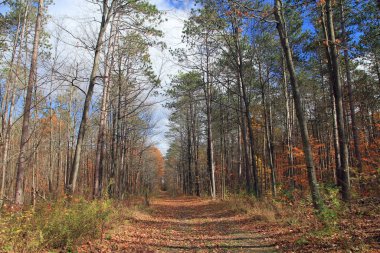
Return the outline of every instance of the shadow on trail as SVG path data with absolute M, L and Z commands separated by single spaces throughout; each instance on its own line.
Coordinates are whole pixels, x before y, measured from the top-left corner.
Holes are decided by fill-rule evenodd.
M 171 198 L 166 195 L 161 195 L 159 198 L 152 199 L 150 207 L 145 210 L 136 212 L 128 224 L 119 227 L 117 231 L 107 240 L 107 250 L 93 251 L 91 252 L 276 252 L 275 243 L 274 238 L 263 232 L 266 225 L 262 223 L 259 227 L 257 217 L 250 217 L 234 209 L 225 202 L 219 201 L 215 201 L 193 197 L 185 197 Z

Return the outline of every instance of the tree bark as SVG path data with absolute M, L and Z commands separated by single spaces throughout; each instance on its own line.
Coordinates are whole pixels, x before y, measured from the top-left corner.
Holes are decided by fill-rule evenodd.
M 105 143 L 105 137 L 106 121 L 108 113 L 107 106 L 109 94 L 108 94 L 111 83 L 112 77 L 111 79 L 112 62 L 114 47 L 114 42 L 115 38 L 113 24 L 114 20 L 111 23 L 111 28 L 107 54 L 105 60 L 105 68 L 103 81 L 104 85 L 103 89 L 101 106 L 100 117 L 100 121 L 98 134 L 96 154 L 95 161 L 95 168 L 94 187 L 93 194 L 95 198 L 100 197 L 102 192 L 103 174 L 103 163 Z
M 334 154 L 335 162 L 335 173 L 334 173 L 337 186 L 341 186 L 342 178 L 341 167 L 340 148 L 338 135 L 337 118 L 335 98 L 333 90 L 333 83 L 334 81 L 332 76 L 329 71 L 333 69 L 332 65 L 330 49 L 328 45 L 328 33 L 327 29 L 326 20 L 325 5 L 321 5 L 321 13 L 322 27 L 323 33 L 325 40 L 324 46 L 326 55 L 329 75 L 330 98 L 332 111 L 333 135 Z
M 210 78 L 209 59 L 210 55 L 209 54 L 209 44 L 207 34 L 205 39 L 206 51 L 206 68 L 205 73 L 206 77 L 204 81 L 205 81 L 205 85 L 204 90 L 206 102 L 207 129 L 207 165 L 210 176 L 210 191 L 212 199 L 216 199 L 216 195 L 215 174 L 214 149 L 213 145 L 212 126 L 212 113 L 211 115 L 212 110 L 211 106 L 212 84 Z
M 84 104 L 83 109 L 82 117 L 78 134 L 76 147 L 75 149 L 74 158 L 72 163 L 72 167 L 70 172 L 68 186 L 67 184 L 66 193 L 71 196 L 75 191 L 79 168 L 82 148 L 86 131 L 88 116 L 89 111 L 96 80 L 97 78 L 97 72 L 99 67 L 101 50 L 103 45 L 103 38 L 107 28 L 107 26 L 113 13 L 113 6 L 108 7 L 107 2 L 109 1 L 103 0 L 103 6 L 102 19 L 96 45 L 94 59 L 90 79 L 88 90 L 86 95 Z
M 16 86 L 17 82 L 13 78 L 13 74 L 9 73 L 9 81 L 14 83 L 13 87 L 10 91 L 11 94 L 10 101 L 11 104 L 9 108 L 9 114 L 7 109 L 6 111 L 9 115 L 3 115 L 4 119 L 7 117 L 6 126 L 5 126 L 3 121 L 3 127 L 5 127 L 4 140 L 3 154 L 2 161 L 2 183 L 1 187 L 0 200 L 4 199 L 5 195 L 5 184 L 6 170 L 8 163 L 8 151 L 10 143 L 11 137 L 12 120 L 14 107 L 15 107 L 16 90 Z M 23 37 L 24 39 L 27 24 L 26 24 L 28 16 L 29 5 L 26 5 L 25 9 L 22 23 L 22 27 L 20 37 L 20 43 L 19 47 L 14 76 L 18 79 L 18 66 L 20 66 L 22 53 Z M 17 41 L 15 38 L 15 44 L 13 45 L 17 45 Z M 12 68 L 9 70 L 12 71 Z
M 31 115 L 31 107 L 32 103 L 33 89 L 36 83 L 37 73 L 38 47 L 39 49 L 40 34 L 42 26 L 43 8 L 44 0 L 39 0 L 38 11 L 35 27 L 35 31 L 32 57 L 28 82 L 25 100 L 22 127 L 21 135 L 20 150 L 18 159 L 16 180 L 15 197 L 15 203 L 22 206 L 24 199 L 24 188 L 23 190 L 25 169 L 27 161 L 26 157 L 27 145 L 29 141 L 29 123 Z
M 343 95 L 342 90 L 342 84 L 340 76 L 340 69 L 337 48 L 336 43 L 334 26 L 333 19 L 333 11 L 332 4 L 331 0 L 327 0 L 326 5 L 327 25 L 328 41 L 327 41 L 330 51 L 330 53 L 332 68 L 330 71 L 331 78 L 333 81 L 333 88 L 335 100 L 337 115 L 337 122 L 338 134 L 340 153 L 341 164 L 342 180 L 342 196 L 343 200 L 348 201 L 350 198 L 350 183 L 349 172 L 348 151 L 348 147 L 346 137 L 346 133 L 344 123 Z
M 360 149 L 360 141 L 357 127 L 355 109 L 353 96 L 352 83 L 350 67 L 350 61 L 348 51 L 348 38 L 346 30 L 345 19 L 344 11 L 343 0 L 340 0 L 340 8 L 341 28 L 343 40 L 342 39 L 342 44 L 344 51 L 344 58 L 346 77 L 346 81 L 348 89 L 349 105 L 352 131 L 354 146 L 354 153 L 356 160 L 356 164 L 354 164 L 358 167 L 359 177 L 359 181 L 362 182 L 360 177 L 362 172 L 362 161 Z
M 284 57 L 284 55 L 282 55 L 282 61 L 283 83 L 283 90 L 285 101 L 286 125 L 285 127 L 286 131 L 286 141 L 288 156 L 287 154 L 289 170 L 288 171 L 288 175 L 290 179 L 290 186 L 293 190 L 295 188 L 294 169 L 293 143 L 293 137 L 292 133 L 293 129 L 293 125 L 292 116 L 289 103 L 291 102 L 289 98 L 288 87 L 288 83 L 286 73 L 286 65 Z
M 276 181 L 274 163 L 274 157 L 273 138 L 272 123 L 271 108 L 267 101 L 267 96 L 265 86 L 265 84 L 262 79 L 262 72 L 261 63 L 258 64 L 259 68 L 259 79 L 261 86 L 263 112 L 264 124 L 265 143 L 266 145 L 268 155 L 268 159 L 269 167 L 271 171 L 271 188 L 272 194 L 275 198 L 276 194 Z M 266 180 L 265 178 L 265 182 L 266 184 Z
M 216 193 L 215 188 L 216 190 L 215 181 L 215 169 L 214 154 L 214 150 L 212 136 L 212 129 L 211 127 L 212 123 L 211 116 L 211 84 L 209 80 L 209 73 L 206 73 L 207 77 L 205 92 L 206 97 L 207 125 L 207 160 L 208 168 L 210 175 L 210 186 L 211 196 L 214 200 L 216 197 Z
M 237 81 L 239 92 L 239 96 L 240 116 L 240 122 L 241 136 L 243 140 L 243 147 L 244 157 L 242 157 L 244 161 L 244 167 L 246 183 L 246 191 L 247 193 L 251 191 L 251 177 L 249 167 L 250 169 L 249 162 L 249 156 L 248 151 L 249 147 L 247 137 L 246 119 L 244 111 L 245 110 L 242 97 L 242 90 L 239 76 L 237 76 Z M 239 137 L 239 146 L 240 150 L 238 151 L 241 151 L 241 142 Z M 239 172 L 241 175 L 241 162 L 240 165 Z
M 239 36 L 238 27 L 234 27 L 235 39 L 235 44 L 237 56 L 236 60 L 238 75 L 240 80 L 242 100 L 245 108 L 244 109 L 245 118 L 247 122 L 248 133 L 250 145 L 251 156 L 253 179 L 254 180 L 253 189 L 256 197 L 260 197 L 260 194 L 258 180 L 257 169 L 255 149 L 254 136 L 252 124 L 252 119 L 250 111 L 250 105 L 247 90 L 246 84 L 244 79 L 243 64 L 243 59 L 239 41 L 238 36 Z
M 285 24 L 286 24 L 283 14 L 282 4 L 282 0 L 274 0 L 274 13 L 277 23 L 276 27 L 278 31 L 288 70 L 295 104 L 296 113 L 300 129 L 302 140 L 308 177 L 312 198 L 314 209 L 321 210 L 323 205 L 319 190 L 318 182 L 317 182 L 315 170 L 312 153 L 307 126 L 307 122 L 302 108 L 302 103 L 300 95 L 299 87 L 296 75 L 293 59 L 292 52 L 289 42 Z

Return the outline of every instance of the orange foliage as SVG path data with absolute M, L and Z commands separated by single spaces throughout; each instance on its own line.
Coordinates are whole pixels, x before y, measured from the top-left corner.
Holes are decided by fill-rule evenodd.
M 293 147 L 293 153 L 294 157 L 299 158 L 304 158 L 304 152 L 301 148 L 295 147 Z
M 320 6 L 325 5 L 326 1 L 324 0 L 318 0 L 317 2 L 317 6 Z
M 165 164 L 164 158 L 162 154 L 158 148 L 154 146 L 149 149 L 149 150 L 150 155 L 154 158 L 154 163 L 155 161 L 158 176 L 162 177 L 164 174 L 164 162 Z
M 47 116 L 43 118 L 40 119 L 41 129 L 41 135 L 42 137 L 46 137 L 50 135 L 51 132 L 55 132 L 59 130 L 60 126 L 62 128 L 65 124 L 63 120 L 61 120 L 57 117 L 56 113 L 53 112 L 52 116 Z
M 251 124 L 254 130 L 261 130 L 263 126 L 263 124 L 258 121 L 253 117 L 252 116 L 251 123 Z

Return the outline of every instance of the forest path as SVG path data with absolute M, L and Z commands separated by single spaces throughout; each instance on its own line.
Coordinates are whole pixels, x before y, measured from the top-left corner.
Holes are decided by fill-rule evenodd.
M 190 197 L 185 197 L 171 198 L 164 195 L 157 198 L 152 199 L 150 207 L 134 213 L 132 219 L 128 222 L 119 226 L 107 235 L 101 244 L 90 244 L 86 252 L 276 252 L 273 236 L 268 235 L 266 225 L 256 219 L 227 206 L 227 202 L 209 200 L 200 198 Z

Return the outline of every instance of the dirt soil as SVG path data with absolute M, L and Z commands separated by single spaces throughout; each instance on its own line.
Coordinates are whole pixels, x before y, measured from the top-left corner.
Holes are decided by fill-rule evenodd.
M 89 242 L 78 249 L 79 252 L 277 252 L 279 247 L 275 244 L 276 235 L 270 233 L 271 227 L 261 221 L 226 206 L 226 202 L 209 200 L 191 197 L 170 198 L 166 196 L 162 196 L 151 201 L 150 208 L 134 212 L 132 219 L 125 223 L 118 226 L 113 230 L 106 233 L 103 239 L 93 242 Z
M 133 252 L 280 252 L 373 252 L 380 252 L 379 240 L 380 236 L 380 215 L 367 215 L 361 210 L 353 211 L 349 219 L 344 218 L 340 223 L 341 230 L 327 236 L 316 236 L 310 221 L 302 221 L 297 225 L 291 225 L 283 221 L 270 221 L 261 215 L 256 215 L 252 213 L 247 213 L 233 205 L 233 202 L 223 201 L 215 201 L 208 199 L 184 196 L 175 198 L 163 194 L 156 198 L 152 199 L 149 207 L 139 208 L 132 212 L 128 219 L 114 224 L 112 229 L 105 232 L 102 239 L 88 242 L 77 249 L 78 253 Z M 373 206 L 364 210 L 373 210 Z M 131 207 L 126 210 L 134 209 Z

